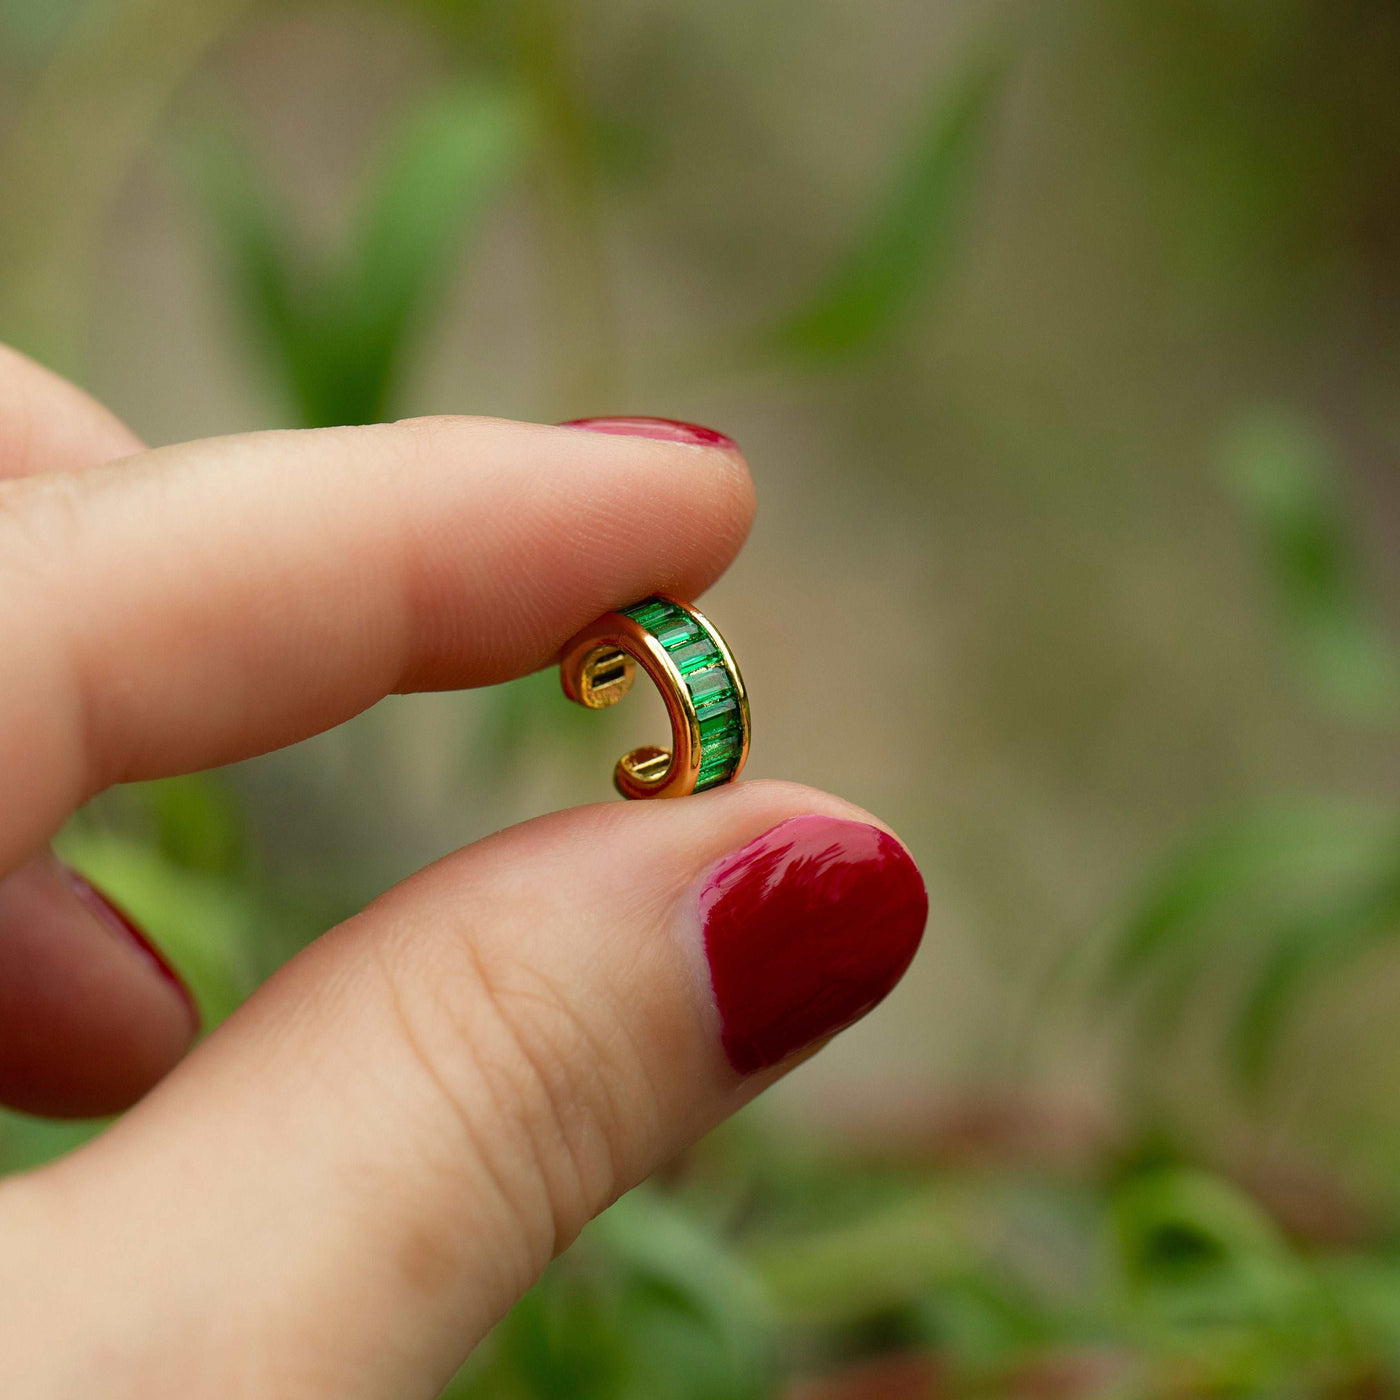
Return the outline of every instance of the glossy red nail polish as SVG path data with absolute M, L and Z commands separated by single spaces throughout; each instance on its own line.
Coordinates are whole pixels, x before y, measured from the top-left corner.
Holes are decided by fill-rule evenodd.
M 698 904 L 726 1055 L 737 1071 L 746 1074 L 774 1064 L 859 1019 L 885 997 L 906 970 L 920 942 L 927 917 L 927 895 L 916 864 L 898 841 L 872 825 L 810 814 L 784 822 L 718 863 L 704 882 Z
M 604 434 L 642 437 L 662 441 L 733 449 L 737 445 L 727 435 L 703 426 L 672 419 L 640 416 L 614 416 L 571 420 L 560 425 Z
M 56 862 L 61 873 L 82 903 L 112 932 L 132 945 L 179 995 L 187 1007 L 195 1029 L 199 1029 L 201 1018 L 194 997 L 186 984 L 160 951 L 129 915 L 76 871 L 62 862 Z

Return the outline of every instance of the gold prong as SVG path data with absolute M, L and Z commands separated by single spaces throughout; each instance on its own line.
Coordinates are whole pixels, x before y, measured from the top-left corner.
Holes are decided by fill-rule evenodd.
M 630 751 L 619 760 L 614 775 L 615 785 L 624 796 L 632 795 L 628 789 L 642 789 L 659 788 L 665 781 L 672 764 L 672 753 L 662 747 L 646 745 Z
M 617 647 L 604 645 L 597 648 L 584 659 L 579 687 L 582 701 L 588 708 L 604 708 L 616 703 L 630 691 L 635 677 L 635 662 L 629 654 Z

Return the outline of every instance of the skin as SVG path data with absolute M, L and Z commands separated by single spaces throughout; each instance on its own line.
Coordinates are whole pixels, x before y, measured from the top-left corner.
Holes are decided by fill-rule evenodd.
M 738 451 L 487 420 L 444 418 L 352 429 L 265 433 L 146 451 L 126 427 L 75 388 L 13 352 L 0 350 L 0 839 L 0 1080 L 31 1107 L 56 1111 L 94 1099 L 131 1109 L 95 1142 L 43 1170 L 0 1183 L 0 1391 L 8 1400 L 161 1397 L 429 1397 L 590 1217 L 772 1082 L 791 1062 L 743 1080 L 726 1061 L 695 927 L 693 884 L 712 863 L 785 819 L 809 812 L 871 820 L 839 800 L 792 785 L 754 781 L 673 803 L 611 804 L 551 815 L 498 834 L 421 871 L 301 953 L 191 1054 L 188 1011 L 144 956 L 120 943 L 60 877 L 46 844 L 73 808 L 112 783 L 185 772 L 267 751 L 335 725 L 391 692 L 491 684 L 547 665 L 572 632 L 607 609 L 658 590 L 697 597 L 738 552 L 755 508 L 750 478 Z

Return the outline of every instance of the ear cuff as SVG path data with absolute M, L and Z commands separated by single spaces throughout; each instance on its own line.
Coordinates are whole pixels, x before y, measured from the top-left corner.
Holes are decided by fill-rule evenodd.
M 592 709 L 602 709 L 622 699 L 632 687 L 638 665 L 652 678 L 664 701 L 672 729 L 671 749 L 645 745 L 621 756 L 613 774 L 618 792 L 630 799 L 686 796 L 734 780 L 744 766 L 750 745 L 750 711 L 742 676 L 725 642 L 706 617 L 690 605 L 660 594 L 618 612 L 608 613 L 577 634 L 561 652 L 560 671 L 563 692 L 571 700 Z

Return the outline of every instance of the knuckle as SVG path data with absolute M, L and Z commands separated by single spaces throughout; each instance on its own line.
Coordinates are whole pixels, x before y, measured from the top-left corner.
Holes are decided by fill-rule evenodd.
M 54 582 L 55 560 L 71 558 L 73 546 L 81 530 L 81 490 L 75 477 L 62 474 L 0 481 L 0 565 L 12 585 L 45 592 Z
M 108 766 L 119 772 L 123 760 L 117 745 L 103 742 L 103 732 L 121 730 L 112 717 L 121 713 L 123 698 L 120 685 L 107 685 L 98 706 L 93 682 L 94 654 L 88 620 L 91 609 L 82 606 L 83 590 L 96 587 L 91 571 L 93 555 L 92 475 L 57 474 L 0 482 L 0 632 L 8 645 L 28 646 L 55 675 L 56 690 L 71 706 L 72 751 L 79 757 L 85 795 L 108 785 Z

